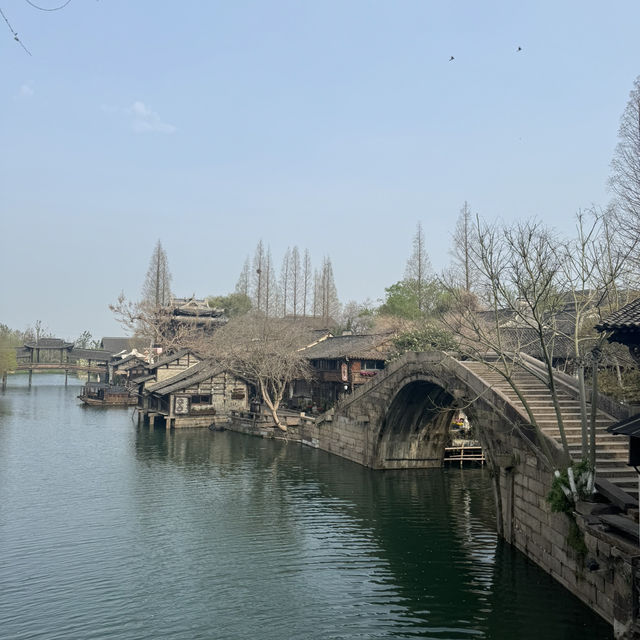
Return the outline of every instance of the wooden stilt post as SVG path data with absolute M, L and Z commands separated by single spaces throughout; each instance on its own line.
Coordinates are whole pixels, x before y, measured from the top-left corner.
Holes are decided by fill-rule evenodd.
M 5 391 L 7 386 L 7 372 L 5 371 L 2 376 L 2 391 Z
M 68 369 L 65 369 L 65 387 L 69 386 L 68 385 Z
M 32 385 L 32 383 L 33 369 L 29 369 L 29 375 L 28 386 L 31 387 Z

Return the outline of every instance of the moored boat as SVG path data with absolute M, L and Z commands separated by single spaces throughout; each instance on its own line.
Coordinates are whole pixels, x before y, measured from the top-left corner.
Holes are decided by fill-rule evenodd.
M 88 405 L 97 406 L 128 406 L 137 404 L 137 396 L 131 392 L 127 387 L 119 385 L 111 385 L 106 383 L 90 382 L 83 387 L 78 399 Z

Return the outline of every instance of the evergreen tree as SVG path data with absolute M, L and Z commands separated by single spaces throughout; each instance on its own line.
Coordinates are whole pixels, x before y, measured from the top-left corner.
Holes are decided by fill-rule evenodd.
M 247 257 L 244 262 L 243 267 L 235 287 L 235 293 L 239 294 L 246 297 L 249 297 L 250 287 L 250 264 L 249 257 Z
M 405 282 L 411 284 L 415 289 L 415 293 L 419 311 L 423 314 L 426 310 L 427 299 L 427 289 L 431 279 L 431 267 L 428 255 L 426 249 L 426 244 L 424 234 L 421 223 L 419 221 L 413 240 L 413 251 L 406 265 L 405 274 Z
M 142 293 L 143 302 L 148 304 L 156 308 L 167 305 L 170 301 L 171 297 L 171 292 L 170 288 L 171 276 L 168 265 L 167 255 L 161 244 L 160 240 L 158 240 L 152 255 L 143 286 Z
M 257 311 L 264 311 L 265 275 L 265 252 L 262 240 L 259 240 L 254 253 L 252 268 L 252 291 L 251 295 L 253 306 Z
M 329 257 L 325 257 L 323 263 L 320 275 L 319 282 L 320 291 L 319 292 L 321 298 L 319 310 L 322 318 L 328 324 L 329 320 L 334 320 L 339 317 L 340 311 L 340 304 L 337 293 L 337 289 L 335 284 L 333 270 L 331 261 Z
M 456 226 L 453 236 L 453 246 L 450 252 L 453 260 L 452 276 L 456 282 L 468 292 L 472 291 L 474 287 L 474 281 L 477 270 L 474 265 L 474 245 L 476 242 L 475 230 L 473 218 L 469 204 L 465 201 L 457 219 Z

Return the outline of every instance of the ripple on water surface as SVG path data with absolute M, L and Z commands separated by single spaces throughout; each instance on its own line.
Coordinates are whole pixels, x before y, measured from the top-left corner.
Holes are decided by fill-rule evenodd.
M 136 427 L 129 409 L 88 409 L 77 404 L 78 386 L 64 389 L 62 376 L 36 376 L 33 390 L 26 389 L 26 378 L 13 377 L 0 404 L 0 637 L 18 640 L 58 639 L 335 638 L 531 639 L 612 638 L 610 627 L 494 534 L 491 483 L 485 471 L 456 469 L 405 473 L 373 472 L 314 450 L 230 434 L 196 430 L 172 433 Z

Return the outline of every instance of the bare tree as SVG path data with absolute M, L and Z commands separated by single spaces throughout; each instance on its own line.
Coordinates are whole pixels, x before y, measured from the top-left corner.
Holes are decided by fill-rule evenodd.
M 597 406 L 597 363 L 605 344 L 605 336 L 594 331 L 594 325 L 618 303 L 617 281 L 624 273 L 628 259 L 629 247 L 622 248 L 611 243 L 610 224 L 606 215 L 592 212 L 577 215 L 577 237 L 568 240 L 560 239 L 535 220 L 509 226 L 485 225 L 477 218 L 474 226 L 475 238 L 470 255 L 478 277 L 478 289 L 485 297 L 480 303 L 486 310 L 479 312 L 477 298 L 453 282 L 449 291 L 455 299 L 455 311 L 444 319 L 457 334 L 460 350 L 468 357 L 481 361 L 504 377 L 524 406 L 532 425 L 540 435 L 538 439 L 552 468 L 556 466 L 541 430 L 515 375 L 521 366 L 538 377 L 548 388 L 562 445 L 563 455 L 562 465 L 566 468 L 569 484 L 567 490 L 575 501 L 581 482 L 588 492 L 592 490 L 595 479 L 595 425 Z M 557 388 L 557 374 L 553 364 L 561 343 L 564 357 L 577 362 L 582 414 L 582 460 L 588 463 L 587 474 L 578 480 L 574 475 L 573 463 Z M 520 353 L 533 346 L 540 355 L 545 370 L 544 374 L 530 370 Z M 584 369 L 587 364 L 592 368 L 591 416 L 587 416 Z
M 302 290 L 302 315 L 306 316 L 309 309 L 310 295 L 311 297 L 313 282 L 313 275 L 311 259 L 308 249 L 305 249 L 302 265 L 302 282 L 301 286 Z
M 209 354 L 236 375 L 246 380 L 255 386 L 271 414 L 275 425 L 282 431 L 288 430 L 278 414 L 286 391 L 293 380 L 310 378 L 310 369 L 300 350 L 311 342 L 312 338 L 302 324 L 279 318 L 270 318 L 263 314 L 253 313 L 231 321 L 213 336 L 212 340 L 204 345 Z
M 317 282 L 318 289 L 316 294 L 319 298 L 316 309 L 317 313 L 313 315 L 320 315 L 326 323 L 339 317 L 340 311 L 340 304 L 334 279 L 332 264 L 329 257 L 325 257 L 323 261 L 322 270 L 318 275 Z M 314 298 L 314 305 L 316 304 Z
M 264 272 L 263 276 L 264 284 L 264 312 L 266 316 L 278 316 L 279 289 L 276 278 L 276 274 L 270 249 L 267 247 L 264 263 Z
M 581 447 L 582 459 L 589 462 L 590 469 L 595 472 L 596 443 L 595 424 L 595 410 L 597 406 L 597 378 L 598 364 L 602 354 L 612 351 L 608 346 L 606 332 L 595 332 L 594 326 L 602 322 L 607 315 L 618 308 L 623 298 L 619 290 L 619 282 L 625 280 L 630 254 L 634 251 L 638 240 L 634 239 L 625 245 L 619 244 L 611 230 L 611 211 L 601 213 L 593 209 L 587 213 L 579 212 L 576 217 L 576 236 L 567 242 L 562 243 L 556 248 L 562 276 L 561 286 L 567 303 L 564 311 L 572 320 L 568 323 L 560 324 L 554 322 L 553 331 L 571 345 L 580 389 L 582 438 Z M 584 373 L 587 366 L 592 368 L 591 416 L 587 416 L 587 398 Z M 593 472 L 589 484 L 589 490 L 593 487 L 595 476 Z
M 375 322 L 375 306 L 371 300 L 366 300 L 362 303 L 352 300 L 344 304 L 342 308 L 340 322 L 342 326 L 346 331 L 350 331 L 356 335 L 367 334 L 373 329 Z
M 321 274 L 316 268 L 313 273 L 313 289 L 312 310 L 312 314 L 314 318 L 322 314 L 322 291 Z
M 412 253 L 406 264 L 405 273 L 405 282 L 410 282 L 415 290 L 416 297 L 419 311 L 423 313 L 426 307 L 426 290 L 431 274 L 431 266 L 426 247 L 426 243 L 423 229 L 420 221 L 417 225 L 415 234 L 413 238 L 413 248 Z
M 615 195 L 619 213 L 623 221 L 619 231 L 627 234 L 629 238 L 636 238 L 640 232 L 640 76 L 635 81 L 626 106 L 621 118 L 618 134 L 619 141 L 611 163 L 612 173 L 609 183 Z
M 144 300 L 137 302 L 129 301 L 122 292 L 115 303 L 108 305 L 116 319 L 127 332 L 145 341 L 151 346 L 156 345 L 162 347 L 164 351 L 169 353 L 181 348 L 193 345 L 199 338 L 199 332 L 192 326 L 182 323 L 176 322 L 170 307 L 156 307 L 153 303 Z
M 299 307 L 300 303 L 302 279 L 300 255 L 298 247 L 294 245 L 290 255 L 290 290 L 291 310 L 294 318 L 299 315 Z
M 154 249 L 143 285 L 142 292 L 142 300 L 156 307 L 160 307 L 169 304 L 171 297 L 170 282 L 171 284 L 171 276 L 168 265 L 168 261 L 166 253 L 162 246 L 160 240 L 158 240 Z
M 170 284 L 171 280 L 166 253 L 159 240 L 154 249 L 142 288 L 142 299 L 137 302 L 129 301 L 122 292 L 116 302 L 109 305 L 117 320 L 125 329 L 133 334 L 146 340 L 151 344 L 162 345 L 164 349 L 170 351 L 187 343 L 191 338 L 191 332 L 189 327 L 176 327 L 168 308 L 171 298 Z
M 46 325 L 40 320 L 36 320 L 32 327 L 28 327 L 25 332 L 25 336 L 29 336 L 29 340 L 34 340 L 37 342 L 44 338 L 53 337 L 53 335 Z
M 477 217 L 474 226 L 475 241 L 471 256 L 478 275 L 479 289 L 484 292 L 484 301 L 454 283 L 449 283 L 449 293 L 454 300 L 454 312 L 447 314 L 442 322 L 458 338 L 458 348 L 465 357 L 482 362 L 489 368 L 503 377 L 523 405 L 532 426 L 538 435 L 537 439 L 550 466 L 555 468 L 555 461 L 541 428 L 518 381 L 517 372 L 522 364 L 520 339 L 532 332 L 537 338 L 548 375 L 540 379 L 548 386 L 556 416 L 564 453 L 563 466 L 569 467 L 571 458 L 553 373 L 553 336 L 548 330 L 548 320 L 559 307 L 561 301 L 557 287 L 560 268 L 557 257 L 553 250 L 555 238 L 538 223 L 532 222 L 506 227 L 484 224 Z M 506 318 L 511 326 L 507 328 Z
M 457 279 L 468 293 L 472 290 L 474 278 L 474 271 L 472 253 L 472 245 L 474 241 L 474 223 L 473 218 L 469 204 L 465 201 L 457 219 L 456 226 L 453 236 L 453 246 L 450 252 L 453 259 L 453 276 Z
M 286 317 L 288 310 L 288 303 L 292 277 L 291 273 L 292 269 L 291 248 L 287 247 L 282 261 L 280 275 L 280 287 L 281 311 L 281 316 Z

